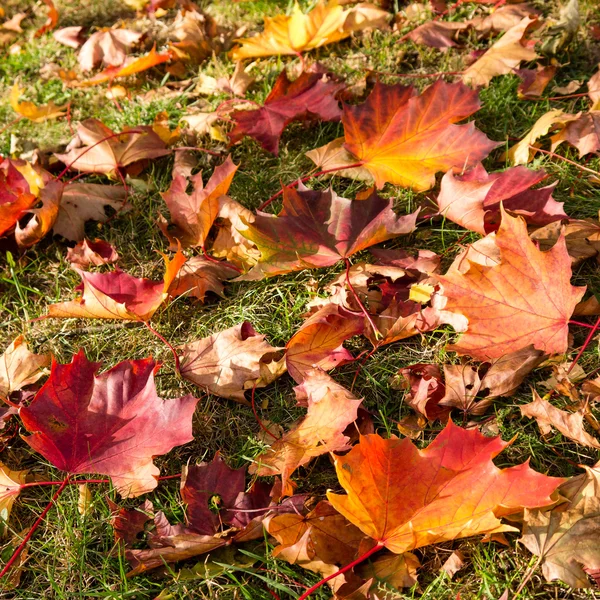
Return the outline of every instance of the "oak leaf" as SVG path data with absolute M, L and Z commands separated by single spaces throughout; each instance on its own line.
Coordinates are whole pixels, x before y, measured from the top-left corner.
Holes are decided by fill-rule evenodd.
M 23 92 L 23 91 L 16 82 L 11 91 L 9 98 L 12 109 L 22 117 L 27 119 L 35 123 L 40 123 L 50 119 L 54 119 L 66 114 L 66 106 L 56 106 L 51 100 L 47 105 L 37 106 L 33 102 L 27 101 L 18 102 Z
M 525 17 L 516 25 L 510 29 L 495 43 L 473 64 L 465 70 L 462 76 L 463 81 L 474 86 L 488 86 L 493 77 L 513 72 L 519 66 L 522 61 L 533 61 L 539 57 L 533 49 L 534 43 L 524 39 L 526 31 L 532 24 L 536 23 L 536 18 Z
M 441 214 L 465 228 L 484 235 L 498 228 L 500 217 L 500 204 L 510 213 L 523 216 L 529 225 L 543 225 L 569 217 L 563 212 L 563 204 L 555 201 L 551 196 L 556 184 L 533 190 L 529 189 L 546 178 L 545 171 L 533 171 L 521 166 L 508 169 L 502 172 L 488 173 L 482 165 L 478 164 L 471 170 L 461 175 L 455 175 L 450 171 L 443 177 L 437 203 Z
M 97 375 L 101 363 L 90 363 L 81 350 L 68 365 L 53 362 L 50 377 L 36 395 L 29 406 L 20 408 L 19 413 L 25 429 L 32 434 L 24 438 L 27 443 L 56 467 L 71 474 L 98 473 L 110 476 L 115 486 L 123 497 L 134 497 L 150 491 L 156 487 L 159 470 L 152 462 L 153 457 L 167 453 L 174 447 L 192 441 L 192 417 L 198 400 L 190 395 L 176 399 L 164 400 L 157 396 L 153 377 L 159 366 L 151 359 L 121 362 L 107 372 Z
M 526 463 L 501 470 L 491 461 L 508 445 L 499 438 L 487 438 L 476 430 L 465 430 L 449 422 L 445 428 L 425 450 L 418 450 L 407 437 L 401 440 L 394 437 L 386 440 L 375 434 L 365 436 L 347 455 L 335 457 L 337 477 L 348 495 L 341 495 L 328 492 L 327 496 L 334 508 L 381 545 L 396 553 L 401 553 L 424 546 L 469 536 L 516 530 L 500 521 L 500 517 L 519 512 L 525 507 L 531 508 L 553 504 L 552 495 L 563 480 L 536 473 Z
M 247 224 L 247 228 L 241 232 L 258 247 L 261 252 L 259 263 L 241 279 L 258 279 L 310 268 L 326 267 L 380 242 L 411 232 L 415 229 L 418 212 L 398 217 L 392 209 L 393 201 L 380 198 L 374 190 L 359 194 L 354 201 L 338 196 L 332 189 L 325 191 L 312 191 L 299 184 L 297 189 L 286 187 L 283 194 L 283 208 L 277 216 L 258 211 L 253 222 Z
M 174 169 L 172 182 L 168 191 L 161 194 L 171 214 L 171 224 L 167 225 L 166 220 L 161 216 L 158 224 L 169 241 L 171 250 L 177 250 L 179 242 L 183 248 L 204 246 L 213 223 L 217 216 L 219 211 L 220 198 L 227 193 L 237 168 L 229 155 L 224 163 L 216 167 L 205 188 L 202 179 L 202 171 L 189 179 L 181 170 Z M 186 193 L 189 181 L 193 184 L 193 190 L 191 194 Z
M 534 390 L 533 395 L 534 400 L 530 403 L 520 407 L 521 413 L 524 417 L 535 418 L 542 434 L 547 436 L 554 428 L 567 438 L 585 447 L 600 448 L 600 441 L 589 434 L 583 429 L 584 412 L 580 412 L 570 413 L 566 411 L 559 409 L 551 404 Z
M 462 315 L 468 319 L 468 329 L 450 349 L 461 354 L 467 354 L 478 360 L 485 361 L 522 349 L 530 344 L 547 354 L 562 354 L 568 349 L 568 322 L 576 305 L 583 296 L 586 288 L 570 286 L 571 264 L 563 236 L 551 250 L 542 253 L 529 238 L 525 222 L 519 217 L 512 217 L 502 209 L 502 220 L 494 240 L 500 254 L 500 263 L 490 267 L 480 265 L 467 259 L 467 271 L 463 273 L 451 268 L 445 276 L 439 276 L 447 301 L 445 309 Z
M 42 354 L 38 355 L 29 351 L 27 344 L 23 335 L 20 335 L 14 339 L 5 351 L 0 357 L 0 398 L 8 398 L 12 392 L 19 390 L 26 386 L 33 384 L 47 373 L 46 367 L 50 365 L 51 357 L 49 354 Z
M 335 382 L 329 375 L 318 369 L 306 371 L 302 384 L 294 388 L 299 405 L 307 407 L 307 413 L 303 420 L 278 439 L 273 442 L 268 450 L 256 457 L 249 472 L 263 476 L 281 475 L 283 490 L 290 490 L 290 477 L 297 468 L 306 464 L 316 457 L 326 453 L 347 450 L 349 446 L 349 439 L 344 433 L 345 428 L 356 420 L 358 408 L 363 400 L 356 397 L 347 389 Z
M 289 374 L 298 384 L 303 381 L 306 373 L 317 367 L 325 371 L 335 368 L 353 360 L 353 356 L 343 345 L 344 341 L 356 335 L 360 335 L 364 329 L 364 318 L 362 313 L 352 312 L 334 304 L 327 304 L 307 319 L 286 345 L 286 363 Z
M 98 120 L 92 118 L 81 122 L 77 128 L 77 135 L 68 146 L 66 154 L 55 154 L 57 158 L 73 169 L 88 173 L 97 173 L 111 175 L 122 169 L 131 168 L 144 160 L 149 160 L 163 156 L 171 152 L 157 134 L 149 127 L 145 126 L 126 129 L 118 135 Z
M 185 256 L 179 251 L 171 261 L 163 254 L 165 262 L 165 274 L 162 281 L 155 281 L 134 277 L 118 269 L 108 273 L 90 273 L 74 268 L 83 281 L 77 289 L 82 291 L 81 296 L 70 301 L 50 305 L 48 312 L 49 317 L 66 318 L 87 318 L 118 319 L 140 321 L 148 321 L 168 296 L 168 291 L 172 282 L 186 260 Z
M 254 37 L 235 40 L 241 45 L 231 52 L 231 58 L 235 61 L 251 58 L 284 54 L 293 55 L 350 37 L 352 32 L 371 27 L 383 27 L 387 22 L 390 14 L 367 4 L 360 4 L 349 10 L 344 10 L 337 0 L 330 0 L 327 4 L 322 0 L 307 14 L 302 13 L 299 4 L 295 2 L 291 16 L 279 15 L 273 18 L 265 17 L 264 32 Z
M 318 119 L 326 121 L 336 121 L 340 119 L 341 111 L 335 96 L 345 85 L 335 81 L 330 75 L 316 72 L 304 72 L 293 82 L 289 80 L 285 71 L 281 72 L 263 106 L 257 109 L 233 111 L 230 116 L 236 125 L 229 135 L 231 143 L 236 143 L 247 135 L 253 137 L 265 150 L 278 155 L 280 135 L 289 123 L 299 120 Z
M 111 264 L 118 261 L 119 256 L 115 248 L 109 243 L 99 239 L 92 241 L 85 239 L 74 247 L 68 249 L 66 259 L 72 265 L 85 270 L 91 266 L 99 266 L 105 264 Z
M 463 125 L 454 125 L 479 110 L 480 106 L 477 92 L 471 90 L 462 83 L 449 84 L 439 80 L 417 96 L 413 87 L 377 83 L 365 103 L 355 106 L 345 105 L 342 117 L 346 142 L 344 147 L 355 157 L 353 167 L 360 166 L 366 168 L 372 175 L 379 189 L 387 182 L 413 188 L 419 192 L 428 189 L 435 184 L 435 174 L 439 171 L 468 168 L 487 156 L 498 144 L 491 141 L 471 123 Z
M 245 404 L 249 404 L 245 397 L 245 392 L 255 387 L 259 388 L 264 387 L 281 375 L 285 370 L 284 361 L 277 356 L 279 350 L 265 341 L 265 336 L 257 333 L 248 321 L 241 324 L 178 348 L 181 356 L 181 371 L 182 376 L 218 396 L 232 399 Z
M 105 29 L 96 32 L 90 36 L 88 40 L 84 43 L 79 52 L 78 59 L 79 64 L 82 71 L 89 71 L 101 64 L 107 66 L 120 67 L 126 59 L 130 47 L 137 43 L 144 34 L 126 29 Z
M 186 296 L 194 297 L 203 302 L 208 292 L 223 296 L 224 287 L 223 282 L 228 279 L 232 279 L 238 274 L 238 270 L 233 268 L 225 263 L 218 263 L 200 256 L 195 256 L 188 260 L 182 267 L 168 289 L 168 292 L 171 297 Z

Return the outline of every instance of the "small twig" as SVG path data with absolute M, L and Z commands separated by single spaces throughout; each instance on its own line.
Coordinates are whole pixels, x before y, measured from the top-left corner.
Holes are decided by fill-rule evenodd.
M 375 336 L 376 340 L 382 340 L 384 337 L 374 322 L 371 316 L 365 307 L 357 293 L 351 283 L 349 275 L 351 264 L 348 258 L 345 258 L 346 272 L 346 282 L 352 294 L 364 315 L 371 327 Z
M 518 597 L 533 575 L 536 569 L 539 565 L 543 557 L 541 554 L 535 564 L 530 567 L 527 572 L 516 591 L 514 597 L 513 595 L 513 600 L 514 600 Z
M 358 365 L 357 369 L 356 369 L 352 383 L 350 387 L 350 391 L 353 391 L 358 376 L 360 372 L 366 363 L 367 360 L 377 351 L 378 347 L 374 346 L 372 350 L 365 355 L 363 359 Z
M 259 417 L 256 409 L 255 400 L 255 392 L 257 383 L 256 381 L 252 388 L 251 397 L 251 405 L 254 416 L 261 429 L 275 440 L 277 441 L 279 439 L 269 430 L 264 425 Z
M 529 148 L 534 151 L 538 151 L 544 154 L 557 158 L 574 166 L 582 170 L 593 174 L 600 177 L 600 172 L 590 169 L 579 164 L 573 161 L 551 151 L 541 149 L 529 143 Z
M 174 358 L 176 369 L 179 374 L 180 372 L 180 363 L 179 358 L 175 349 L 163 336 L 150 325 L 148 321 L 142 321 L 146 328 L 151 332 L 167 346 L 170 350 Z
M 5 576 L 21 554 L 27 543 L 32 538 L 33 534 L 43 521 L 50 509 L 69 483 L 69 475 L 67 475 L 49 502 L 46 506 L 22 541 L 16 549 L 0 573 L 0 579 Z

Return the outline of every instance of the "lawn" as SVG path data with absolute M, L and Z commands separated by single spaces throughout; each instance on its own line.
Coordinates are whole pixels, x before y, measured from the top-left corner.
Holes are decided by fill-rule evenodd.
M 122 500 L 109 484 L 90 485 L 92 504 L 84 516 L 78 510 L 78 486 L 66 489 L 32 537 L 18 587 L 0 592 L 6 598 L 264 599 L 297 597 L 320 577 L 270 556 L 275 543 L 266 535 L 263 539 L 127 579 L 128 564 L 115 550 L 109 500 L 129 508 L 140 504 L 140 499 Z M 58 362 L 67 363 L 81 347 L 90 361 L 101 361 L 105 370 L 123 360 L 153 357 L 163 363 L 155 379 L 160 397 L 175 398 L 191 393 L 200 399 L 194 418 L 194 440 L 155 460 L 163 475 L 179 474 L 183 464 L 211 460 L 218 450 L 232 468 L 247 466 L 265 446 L 252 408 L 207 393 L 178 375 L 170 350 L 140 323 L 98 320 L 42 319 L 50 304 L 73 298 L 79 278 L 66 259 L 67 242 L 49 236 L 24 252 L 0 244 L 0 303 L 2 350 L 22 332 L 35 352 L 51 352 Z M 196 84 L 201 74 L 217 77 L 232 74 L 235 66 L 225 54 L 213 55 L 199 65 L 188 65 L 179 80 L 159 67 L 121 81 L 128 95 L 111 100 L 109 86 L 68 87 L 49 65 L 76 70 L 76 50 L 58 43 L 50 33 L 33 39 L 47 9 L 42 4 L 9 1 L 3 5 L 8 16 L 25 9 L 24 31 L 2 49 L 0 64 L 0 154 L 31 159 L 35 150 L 44 155 L 64 151 L 78 122 L 93 116 L 115 131 L 151 123 L 165 110 L 172 128 L 191 110 L 213 111 L 228 95 L 198 95 Z M 152 326 L 175 347 L 247 321 L 274 346 L 282 348 L 302 324 L 307 305 L 345 268 L 341 262 L 333 267 L 299 272 L 262 280 L 227 283 L 224 297 L 210 296 L 204 304 L 183 296 L 163 304 L 152 319 Z M 537 560 L 509 534 L 508 545 L 471 538 L 429 546 L 416 551 L 422 565 L 417 586 L 399 591 L 386 590 L 382 599 L 499 599 L 507 589 L 511 598 Z M 383 82 L 413 85 L 422 91 L 433 79 L 401 76 L 461 70 L 466 54 L 491 42 L 469 35 L 466 46 L 440 51 L 397 38 L 414 26 L 407 25 L 399 31 L 368 31 L 307 53 L 305 61 L 318 61 L 349 83 L 360 83 L 369 70 Z M 292 123 L 283 133 L 278 157 L 267 153 L 250 137 L 233 146 L 206 136 L 201 145 L 220 155 L 195 151 L 196 168 L 207 177 L 229 152 L 238 168 L 228 195 L 253 210 L 287 184 L 310 173 L 315 166 L 304 154 L 344 134 L 342 123 Z M 460 359 L 444 349 L 456 335 L 445 327 L 380 348 L 364 362 L 346 364 L 332 373 L 336 381 L 350 388 L 372 414 L 375 430 L 385 437 L 398 433 L 397 423 L 412 412 L 404 400 L 405 392 L 398 384 L 398 369 L 417 363 L 453 363 Z M 168 242 L 156 224 L 159 213 L 169 215 L 160 193 L 169 188 L 174 158 L 166 155 L 127 181 L 132 209 L 103 224 L 87 222 L 87 239 L 101 238 L 118 248 L 120 269 L 139 277 L 161 279 Z M 483 417 L 452 417 L 460 426 L 479 422 L 513 444 L 494 462 L 502 468 L 530 460 L 533 469 L 560 478 L 580 473 L 577 464 L 594 465 L 599 452 L 576 445 L 557 432 L 544 439 L 534 419 L 523 418 L 518 407 L 531 401 L 531 388 L 549 378 L 549 369 L 539 369 L 511 398 L 499 398 Z M 501 153 L 524 135 L 541 115 L 556 107 L 571 113 L 588 109 L 588 98 L 551 99 L 548 90 L 538 102 L 517 98 L 518 76 L 510 74 L 495 78 L 480 94 L 482 108 L 474 116 L 475 125 L 493 140 L 504 143 L 483 162 L 489 172 L 507 168 Z M 558 153 L 576 164 L 539 153 L 529 167 L 545 169 L 557 186 L 554 195 L 572 218 L 596 218 L 599 210 L 598 187 L 577 165 L 600 171 L 600 160 L 592 154 L 581 160 L 573 147 L 562 145 Z M 57 2 L 60 27 L 80 25 L 94 30 L 123 20 L 127 27 L 153 35 L 173 20 L 174 8 L 157 20 L 116 0 Z M 582 25 L 574 41 L 556 59 L 561 65 L 552 85 L 563 86 L 575 79 L 586 82 L 600 63 L 600 43 L 590 34 L 593 22 L 600 24 L 600 11 L 594 0 L 581 1 Z M 415 232 L 384 244 L 385 249 L 431 250 L 442 255 L 444 270 L 462 247 L 480 237 L 439 216 L 421 222 Z M 224 26 L 248 25 L 245 36 L 261 30 L 263 18 L 292 10 L 287 0 L 199 1 L 199 6 Z M 260 416 L 287 428 L 306 412 L 295 404 L 292 379 L 286 374 L 255 394 Z M 26 445 L 16 420 L 5 433 L 0 460 L 14 469 L 28 469 L 37 480 L 62 480 L 64 475 Z M 0 558 L 9 559 L 20 535 L 30 527 L 53 495 L 50 487 L 25 488 L 13 508 Z M 326 454 L 295 473 L 296 492 L 322 499 L 328 489 L 341 491 L 331 459 Z M 38 104 L 71 102 L 70 117 L 36 123 L 18 118 L 7 99 L 15 81 L 24 89 L 25 98 Z M 262 104 L 282 69 L 299 65 L 294 56 L 257 59 L 250 72 L 256 79 L 245 97 Z M 519 595 L 519 599 L 600 598 L 596 589 L 574 591 L 562 583 L 546 583 L 539 567 Z M 184 520 L 184 508 L 177 479 L 162 482 L 149 498 L 174 523 Z M 393 199 L 396 212 L 405 214 L 435 198 L 435 190 L 419 193 L 387 183 L 380 195 Z M 350 199 L 365 186 L 359 181 L 325 175 L 308 180 L 310 189 L 333 187 L 338 194 Z M 593 259 L 575 267 L 573 285 L 587 285 L 589 292 L 600 293 L 600 265 Z M 439 568 L 455 549 L 464 553 L 466 565 L 451 579 Z M 466 1 L 443 18 L 460 22 L 488 9 Z M 587 374 L 599 368 L 598 343 L 594 340 L 578 362 Z M 425 448 L 444 426 L 430 422 L 415 443 Z M 345 345 L 356 356 L 372 348 L 364 337 L 355 337 Z M 558 1 L 533 0 L 544 16 L 558 15 Z M 573 327 L 572 349 L 580 347 L 588 332 Z M 107 183 L 105 175 L 84 175 L 81 182 Z M 331 598 L 331 591 L 324 585 L 313 598 Z M 368 250 L 352 257 L 352 263 L 370 259 Z M 281 205 L 278 199 L 268 210 L 276 212 Z M 569 399 L 558 398 L 558 405 L 564 409 Z M 390 2 L 401 12 L 406 3 Z

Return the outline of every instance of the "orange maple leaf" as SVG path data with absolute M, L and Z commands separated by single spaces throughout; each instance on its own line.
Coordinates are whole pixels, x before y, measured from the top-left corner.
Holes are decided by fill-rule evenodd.
M 500 254 L 500 261 L 488 267 L 467 259 L 468 269 L 464 274 L 452 267 L 447 274 L 439 277 L 448 300 L 445 309 L 465 316 L 468 320 L 468 330 L 448 349 L 485 361 L 523 348 L 530 344 L 547 354 L 562 354 L 568 348 L 568 322 L 577 304 L 582 298 L 586 288 L 570 286 L 571 261 L 562 235 L 551 250 L 542 253 L 529 238 L 525 221 L 519 217 L 512 217 L 502 209 L 501 224 L 494 240 Z

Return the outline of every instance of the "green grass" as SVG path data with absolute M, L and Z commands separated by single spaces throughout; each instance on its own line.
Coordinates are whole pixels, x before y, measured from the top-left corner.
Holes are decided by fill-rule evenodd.
M 83 518 L 77 510 L 78 490 L 69 486 L 34 536 L 19 588 L 0 592 L 0 597 L 59 599 L 87 598 L 184 599 L 271 599 L 268 587 L 287 600 L 318 580 L 317 575 L 272 558 L 269 539 L 210 555 L 210 576 L 204 576 L 203 557 L 127 580 L 127 566 L 115 551 L 107 499 L 132 508 L 139 500 L 122 501 L 109 485 L 94 486 L 92 510 Z M 68 362 L 79 349 L 108 368 L 123 360 L 153 356 L 164 363 L 157 377 L 158 394 L 171 399 L 191 392 L 201 398 L 194 420 L 195 441 L 155 460 L 163 474 L 177 473 L 187 461 L 210 460 L 218 449 L 231 467 L 243 467 L 260 452 L 259 429 L 250 408 L 206 394 L 176 375 L 170 352 L 141 325 L 94 321 L 40 320 L 51 303 L 71 298 L 79 281 L 65 259 L 67 244 L 50 236 L 23 254 L 5 255 L 0 267 L 0 307 L 3 348 L 19 333 L 25 333 L 36 351 L 51 351 L 59 362 Z M 26 20 L 19 53 L 5 53 L 0 63 L 0 152 L 61 151 L 72 136 L 66 119 L 36 124 L 16 119 L 6 96 L 16 80 L 25 90 L 25 97 L 38 103 L 71 101 L 73 123 L 94 116 L 113 129 L 151 124 L 158 113 L 166 110 L 173 126 L 190 107 L 213 110 L 225 96 L 197 97 L 192 88 L 199 67 L 189 67 L 186 77 L 192 80 L 187 95 L 143 99 L 162 84 L 164 71 L 157 69 L 124 82 L 132 97 L 114 103 L 106 98 L 106 88 L 67 88 L 58 78 L 40 79 L 40 68 L 52 61 L 69 70 L 76 67 L 76 52 L 55 42 L 51 35 L 30 39 L 43 17 Z M 159 309 L 152 325 L 175 346 L 249 320 L 275 346 L 284 346 L 300 325 L 306 305 L 343 267 L 339 267 L 278 277 L 266 281 L 229 284 L 224 299 L 212 298 L 203 305 L 181 298 Z M 497 599 L 507 588 L 512 595 L 534 560 L 510 533 L 509 546 L 470 538 L 417 550 L 422 566 L 417 587 L 387 594 L 389 599 L 455 599 Z M 119 248 L 121 268 L 137 276 L 160 278 L 163 269 L 160 254 L 168 245 L 155 223 L 158 212 L 168 213 L 159 193 L 168 189 L 173 161 L 168 157 L 154 162 L 130 183 L 132 211 L 103 226 L 90 222 L 85 230 L 89 238 L 101 237 Z M 470 36 L 467 47 L 441 52 L 397 40 L 398 33 L 376 31 L 312 51 L 307 58 L 320 61 L 349 82 L 359 82 L 367 71 L 425 73 L 461 69 L 465 53 L 488 44 Z M 307 174 L 314 166 L 303 154 L 343 134 L 342 124 L 291 124 L 282 135 L 279 157 L 269 155 L 249 138 L 229 150 L 239 167 L 229 194 L 246 207 L 255 208 L 286 183 Z M 457 358 L 443 349 L 454 335 L 446 329 L 387 346 L 373 355 L 359 372 L 354 389 L 372 413 L 376 429 L 383 435 L 398 434 L 396 422 L 411 412 L 393 381 L 398 369 L 417 362 L 453 362 Z M 496 462 L 505 467 L 530 459 L 533 468 L 557 477 L 578 473 L 572 463 L 595 464 L 598 452 L 580 448 L 558 434 L 543 440 L 534 421 L 522 418 L 518 407 L 532 399 L 526 383 L 515 396 L 498 400 L 484 418 L 493 417 L 504 440 L 518 437 Z M 484 162 L 488 171 L 504 168 L 500 153 L 523 135 L 542 114 L 557 106 L 571 113 L 587 109 L 586 99 L 529 102 L 516 99 L 517 76 L 498 77 L 481 94 L 482 108 L 473 119 L 490 138 L 505 143 Z M 554 196 L 573 217 L 596 217 L 598 188 L 573 165 L 541 155 L 532 164 L 549 172 L 549 181 L 559 181 Z M 144 30 L 149 22 L 119 1 L 87 2 L 58 2 L 62 26 L 83 25 L 96 29 L 128 18 L 132 27 Z M 262 17 L 291 9 L 291 1 L 207 2 L 198 3 L 220 22 L 232 27 L 247 24 L 249 33 L 260 31 Z M 415 233 L 387 243 L 385 247 L 448 251 L 444 264 L 449 264 L 465 231 L 448 221 L 424 222 Z M 304 412 L 295 406 L 292 380 L 286 375 L 256 394 L 263 416 L 288 428 Z M 561 86 L 575 78 L 586 81 L 596 69 L 597 47 L 584 28 L 566 53 L 558 58 L 563 65 L 554 81 Z M 52 495 L 49 488 L 28 488 L 17 501 L 0 556 L 5 561 L 11 554 L 10 538 L 30 527 Z M 61 480 L 62 476 L 16 436 L 7 442 L 0 459 L 14 469 L 29 469 L 37 478 Z M 299 492 L 322 496 L 328 488 L 340 490 L 329 457 L 322 457 L 294 474 Z M 561 598 L 600 598 L 596 590 L 576 592 L 559 583 L 547 584 L 538 570 L 520 596 L 522 600 Z M 262 103 L 280 71 L 297 58 L 274 58 L 257 61 L 252 70 L 257 80 L 247 97 Z M 185 519 L 176 481 L 162 482 L 150 499 L 174 523 Z M 387 185 L 382 195 L 395 198 L 398 211 L 412 210 L 433 193 L 420 194 Z M 575 269 L 574 282 L 600 294 L 600 265 L 591 260 Z M 362 186 L 347 179 L 321 177 L 308 184 L 321 190 L 332 184 L 338 193 L 351 198 Z M 466 555 L 466 567 L 451 580 L 438 569 L 455 548 Z M 199 70 L 215 77 L 233 72 L 233 66 L 223 55 L 209 58 Z M 593 343 L 579 362 L 588 373 L 599 365 L 598 346 Z M 334 372 L 336 381 L 351 386 L 357 366 L 348 364 Z M 197 167 L 209 175 L 220 159 L 197 153 Z M 424 88 L 430 80 L 381 76 L 381 80 Z M 591 1 L 582 3 L 584 25 L 600 18 Z M 484 8 L 467 3 L 451 19 L 463 20 Z M 427 446 L 441 426 L 429 425 L 418 445 Z M 370 347 L 362 337 L 346 344 L 355 354 Z M 534 2 L 546 14 L 557 14 L 556 2 Z M 537 371 L 526 382 L 536 385 L 548 377 L 548 370 Z M 580 163 L 575 150 L 562 146 L 561 155 Z M 572 346 L 579 347 L 586 334 L 576 330 Z M 45 14 L 42 7 L 22 4 L 31 14 Z M 316 600 L 331 597 L 327 587 L 313 594 Z M 594 157 L 584 163 L 591 169 L 600 169 L 600 161 Z M 15 1 L 5 6 L 10 17 L 20 6 Z M 105 182 L 105 177 L 86 177 L 82 181 Z M 462 240 L 463 245 L 478 238 L 474 233 Z M 234 561 L 233 568 L 224 569 L 217 564 Z M 368 251 L 355 258 L 369 260 Z

